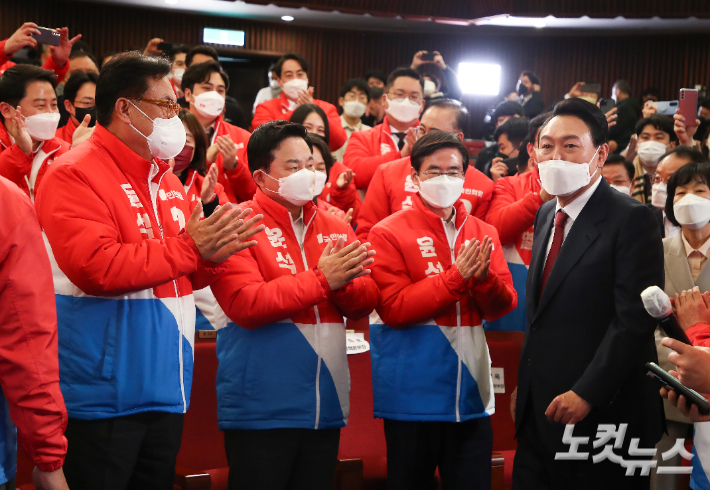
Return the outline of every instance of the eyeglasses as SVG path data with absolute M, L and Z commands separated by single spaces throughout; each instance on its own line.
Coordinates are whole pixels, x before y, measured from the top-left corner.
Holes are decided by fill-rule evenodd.
M 429 170 L 422 173 L 427 176 L 432 178 L 440 176 L 445 175 L 451 178 L 456 178 L 463 179 L 465 174 L 460 170 L 450 170 L 446 172 L 442 172 L 441 170 Z
M 167 118 L 171 118 L 179 114 L 181 107 L 178 103 L 169 100 L 155 99 L 135 97 L 125 97 L 130 100 L 141 101 L 151 104 L 159 106 L 162 110 L 163 115 Z
M 408 96 L 404 93 L 395 93 L 389 92 L 388 95 L 391 95 L 393 99 L 399 100 L 403 100 L 405 98 L 410 98 L 408 99 L 415 103 L 420 104 L 422 100 L 422 96 L 418 94 L 412 94 Z

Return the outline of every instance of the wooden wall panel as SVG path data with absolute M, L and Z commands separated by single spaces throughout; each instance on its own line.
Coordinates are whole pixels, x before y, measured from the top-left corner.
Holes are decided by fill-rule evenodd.
M 608 35 L 565 37 L 539 32 L 523 37 L 481 35 L 472 27 L 470 35 L 401 34 L 306 28 L 284 24 L 263 23 L 235 18 L 219 17 L 57 0 L 23 0 L 3 3 L 0 19 L 0 35 L 6 37 L 24 21 L 31 20 L 45 26 L 70 26 L 72 34 L 80 32 L 97 54 L 143 46 L 152 36 L 196 45 L 200 42 L 203 26 L 246 30 L 246 50 L 272 52 L 296 51 L 305 56 L 311 63 L 310 78 L 319 98 L 335 103 L 340 83 L 349 77 L 362 75 L 369 68 L 388 70 L 410 63 L 413 53 L 420 49 L 439 50 L 453 67 L 466 60 L 485 60 L 502 64 L 503 91 L 512 89 L 520 71 L 525 68 L 534 70 L 541 78 L 545 100 L 550 103 L 560 98 L 578 80 L 593 79 L 601 83 L 605 94 L 610 94 L 614 79 L 628 79 L 637 91 L 650 86 L 660 88 L 663 98 L 676 98 L 678 88 L 710 83 L 710 35 L 612 36 Z M 468 98 L 467 103 L 477 111 L 495 102 L 495 98 Z

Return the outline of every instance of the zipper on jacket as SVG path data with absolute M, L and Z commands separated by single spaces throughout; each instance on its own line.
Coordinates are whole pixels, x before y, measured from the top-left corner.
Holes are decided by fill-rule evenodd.
M 178 316 L 177 320 L 179 332 L 179 367 L 180 371 L 179 375 L 180 379 L 180 386 L 183 405 L 183 413 L 187 411 L 184 383 L 184 371 L 183 348 L 183 334 L 184 330 L 183 325 L 183 312 L 176 281 L 172 280 L 175 293 L 178 312 Z M 157 191 L 154 197 L 151 187 L 152 181 L 150 170 L 149 172 L 148 181 L 148 190 L 156 221 L 158 223 L 161 239 L 163 239 L 163 229 L 157 210 Z M 157 184 L 157 189 L 159 190 L 163 178 L 165 174 L 163 174 L 160 178 Z
M 316 412 L 314 429 L 319 429 L 319 424 L 321 403 L 320 392 L 320 378 L 322 358 L 320 354 L 319 332 L 320 318 L 317 305 L 314 305 L 314 309 L 316 318 L 316 325 L 314 329 L 314 333 L 315 349 L 318 357 L 317 359 L 316 382 Z M 315 216 L 306 224 L 304 219 L 304 224 L 303 235 L 299 241 L 296 235 L 300 248 L 305 271 L 309 269 L 304 247 L 305 237 L 306 236 L 308 227 Z M 293 221 L 291 218 L 292 230 L 296 236 L 295 230 L 293 227 Z

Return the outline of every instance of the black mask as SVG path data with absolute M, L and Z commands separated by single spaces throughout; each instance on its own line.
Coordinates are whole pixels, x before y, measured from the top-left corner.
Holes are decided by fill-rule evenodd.
M 527 94 L 528 88 L 519 80 L 516 87 L 516 91 L 519 95 L 524 96 Z
M 89 127 L 93 127 L 96 123 L 96 108 L 97 107 L 93 106 L 89 108 L 85 108 L 75 107 L 76 114 L 75 116 L 80 125 L 87 114 L 91 116 L 91 121 L 90 119 Z

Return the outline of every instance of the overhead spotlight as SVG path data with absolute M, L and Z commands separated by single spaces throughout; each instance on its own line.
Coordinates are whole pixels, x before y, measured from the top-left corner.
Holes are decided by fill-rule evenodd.
M 294 20 L 294 17 L 289 15 L 285 15 L 281 17 L 281 20 L 288 22 L 290 22 Z
M 535 28 L 542 28 L 546 27 L 546 23 L 543 21 L 537 21 L 539 22 L 535 22 L 534 25 Z

